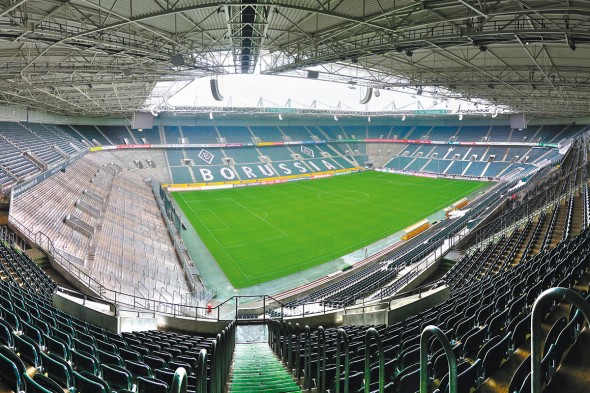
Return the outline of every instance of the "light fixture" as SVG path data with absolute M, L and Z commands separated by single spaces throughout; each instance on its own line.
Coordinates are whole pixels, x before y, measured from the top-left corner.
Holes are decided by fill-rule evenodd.
M 459 114 L 459 121 L 462 121 L 463 119 L 463 114 Z
M 138 131 L 141 132 L 143 131 L 143 128 L 138 128 Z
M 576 50 L 576 46 L 574 37 L 569 34 L 566 34 L 566 41 L 569 46 L 573 52 L 574 51 Z
M 335 121 L 338 121 L 339 120 L 337 116 L 338 115 L 334 115 L 333 117 Z
M 368 116 L 368 122 L 371 122 L 371 118 L 372 117 Z
M 282 121 L 283 119 L 282 114 L 279 113 L 278 116 L 279 120 Z
M 404 121 L 406 120 L 406 116 L 404 115 L 403 115 L 401 120 Z
M 211 112 L 209 113 L 209 117 L 212 121 L 214 117 L 213 115 L 213 112 Z

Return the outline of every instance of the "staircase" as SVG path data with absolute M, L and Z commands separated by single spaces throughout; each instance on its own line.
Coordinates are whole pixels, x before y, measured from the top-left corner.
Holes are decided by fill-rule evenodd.
M 276 357 L 266 342 L 257 342 L 253 343 L 237 343 L 235 347 L 233 364 L 231 372 L 229 388 L 229 393 L 242 393 L 263 392 L 274 393 L 301 392 L 301 388 L 297 384 L 282 364 Z

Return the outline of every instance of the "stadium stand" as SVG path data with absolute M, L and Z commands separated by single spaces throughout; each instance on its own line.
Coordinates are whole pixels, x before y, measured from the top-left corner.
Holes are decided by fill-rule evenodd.
M 428 265 L 427 256 L 445 247 L 445 241 L 486 220 L 486 225 L 478 229 L 463 258 L 454 263 L 441 279 L 433 282 L 424 291 L 448 285 L 451 298 L 419 314 L 385 325 L 306 329 L 283 322 L 271 323 L 269 345 L 295 379 L 279 370 L 265 345 L 235 346 L 234 324 L 215 337 L 157 331 L 114 334 L 57 310 L 48 299 L 56 293 L 71 294 L 59 287 L 16 246 L 0 241 L 0 297 L 1 303 L 0 346 L 0 380 L 16 391 L 69 391 L 168 392 L 184 377 L 179 368 L 185 369 L 189 392 L 221 392 L 227 383 L 231 391 L 252 389 L 254 382 L 245 376 L 253 372 L 252 359 L 258 361 L 262 380 L 274 380 L 285 391 L 313 388 L 323 392 L 339 391 L 346 384 L 353 391 L 415 392 L 419 387 L 420 334 L 428 324 L 437 325 L 451 342 L 457 358 L 458 383 L 462 392 L 498 381 L 497 370 L 511 366 L 510 391 L 522 391 L 531 381 L 529 362 L 521 353 L 528 351 L 527 338 L 533 303 L 544 289 L 559 286 L 587 294 L 590 247 L 589 215 L 586 145 L 576 140 L 565 157 L 554 149 L 505 146 L 474 147 L 458 146 L 410 145 L 399 148 L 387 165 L 408 171 L 442 173 L 466 177 L 502 177 L 506 179 L 472 201 L 463 215 L 442 221 L 375 262 L 353 268 L 351 273 L 263 314 L 261 321 L 304 316 L 394 297 Z M 147 180 L 206 180 L 200 169 L 220 168 L 227 156 L 233 158 L 239 178 L 249 176 L 240 164 L 264 165 L 259 156 L 263 156 L 275 176 L 281 163 L 295 172 L 297 163 L 312 171 L 328 162 L 336 168 L 354 168 L 349 159 L 370 159 L 373 145 L 346 142 L 301 146 L 254 146 L 205 149 L 215 157 L 200 154 L 203 149 L 132 150 L 123 152 L 111 150 L 85 155 L 45 181 L 14 198 L 11 214 L 21 227 L 45 235 L 55 247 L 110 290 L 186 306 L 190 289 Z M 566 354 L 582 332 L 581 313 L 567 312 L 554 301 L 546 314 L 549 333 L 542 365 L 544 383 L 551 381 Z M 182 126 L 171 131 L 172 138 L 214 140 L 253 142 L 263 139 L 250 128 L 224 129 L 202 138 L 199 132 Z M 431 388 L 443 391 L 450 382 L 441 344 L 428 340 L 431 365 L 428 371 Z M 98 133 L 111 143 L 138 141 L 136 131 L 100 127 L 90 131 L 88 141 L 98 140 Z M 64 137 L 61 143 L 75 155 L 82 143 L 45 125 L 27 126 L 35 138 Z M 432 127 L 422 130 L 411 129 L 432 138 L 458 138 L 460 127 Z M 365 130 L 345 126 L 329 128 L 323 133 L 347 138 Z M 519 177 L 530 178 L 517 192 L 518 196 L 507 200 Z M 506 204 L 499 217 L 486 217 L 486 208 Z M 553 160 L 562 164 L 537 171 L 536 162 Z M 526 163 L 510 163 L 532 150 L 540 150 Z M 241 321 L 260 322 L 259 316 L 243 314 Z M 347 337 L 346 360 L 340 355 L 342 338 Z M 381 351 L 383 358 L 383 372 L 373 353 Z M 229 375 L 231 359 L 235 356 L 233 375 Z M 486 160 L 491 154 L 497 157 L 493 163 Z M 469 159 L 473 151 L 478 160 Z
M 11 221 L 33 233 L 42 233 L 52 240 L 53 246 L 81 268 L 87 269 L 104 286 L 118 292 L 137 294 L 144 298 L 151 298 L 156 290 L 159 299 L 172 302 L 186 299 L 185 294 L 190 291 L 170 239 L 165 229 L 158 206 L 154 202 L 151 187 L 143 183 L 143 179 L 133 171 L 124 171 L 116 165 L 104 165 L 95 155 L 81 158 L 68 168 L 67 173 L 59 173 L 12 201 Z
M 69 126 L 80 135 L 83 135 L 84 140 L 86 140 L 91 146 L 114 145 L 111 141 L 107 139 L 105 135 L 101 132 L 99 128 L 95 126 L 81 125 L 74 126 Z
M 272 126 L 249 126 L 253 134 L 262 142 L 277 142 L 284 141 L 283 137 L 278 127 Z
M 218 126 L 217 129 L 221 138 L 225 138 L 228 143 L 248 143 L 252 142 L 252 135 L 248 128 L 243 126 Z
M 138 143 L 134 138 L 133 134 L 130 133 L 127 127 L 117 126 L 103 126 L 99 128 L 105 136 L 111 141 L 116 144 L 120 145 L 133 144 Z
M 72 316 L 53 306 L 51 297 L 56 288 L 55 282 L 41 270 L 24 253 L 10 245 L 0 242 L 0 313 L 2 320 L 0 327 L 0 386 L 12 391 L 32 393 L 69 391 L 79 393 L 102 392 L 148 392 L 161 391 L 173 393 L 180 393 L 178 380 L 183 378 L 189 392 L 219 392 L 227 380 L 235 341 L 235 325 L 231 324 L 216 336 L 190 335 L 159 331 L 142 331 L 117 334 Z

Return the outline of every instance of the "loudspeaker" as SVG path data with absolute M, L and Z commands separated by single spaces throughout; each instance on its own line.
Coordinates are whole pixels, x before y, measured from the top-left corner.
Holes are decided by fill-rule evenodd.
M 185 64 L 184 62 L 184 58 L 182 54 L 173 54 L 175 55 L 171 55 L 170 59 L 171 63 L 175 66 L 181 66 Z
M 373 89 L 372 87 L 369 87 L 366 92 L 365 96 L 360 100 L 360 104 L 366 104 L 370 101 L 372 97 Z
M 314 71 L 308 70 L 307 73 L 307 78 L 312 79 L 318 79 L 319 77 L 319 71 Z
M 132 129 L 152 129 L 153 127 L 153 116 L 151 113 L 147 112 L 134 112 L 132 122 Z
M 211 79 L 210 81 L 210 85 L 211 91 L 213 98 L 217 101 L 223 101 L 223 96 L 220 94 L 217 81 L 216 79 Z
M 511 128 L 516 129 L 526 129 L 527 127 L 527 123 L 526 118 L 524 113 L 520 113 L 518 114 L 514 114 L 510 115 L 510 124 Z

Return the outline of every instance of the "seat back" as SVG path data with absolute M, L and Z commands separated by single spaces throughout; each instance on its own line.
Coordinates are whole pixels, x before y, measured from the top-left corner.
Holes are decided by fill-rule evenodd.
M 24 374 L 24 379 L 27 393 L 62 393 L 64 392 L 63 388 L 59 386 L 56 382 L 40 373 L 37 373 L 34 378 L 30 378 L 27 374 Z
M 52 379 L 57 382 L 63 387 L 67 389 L 73 386 L 73 370 L 69 364 L 65 360 L 54 354 L 48 355 L 44 353 L 41 353 L 41 357 L 43 362 L 43 369 L 46 374 Z
M 150 377 L 154 374 L 152 374 L 152 369 L 146 364 L 141 362 L 137 362 L 129 360 L 127 360 L 126 363 L 126 367 L 132 374 L 135 378 L 140 377 L 138 376 L 146 377 Z
M 110 387 L 116 390 L 124 389 L 131 390 L 133 385 L 132 380 L 132 375 L 129 371 L 124 368 L 114 365 L 101 364 L 102 376 L 104 380 L 108 383 Z
M 125 365 L 123 358 L 117 354 L 110 352 L 105 351 L 98 349 L 97 351 L 100 362 L 104 364 L 113 364 L 115 365 L 124 367 Z
M 79 373 L 74 370 L 75 389 L 77 393 L 110 393 L 110 389 L 107 390 L 104 385 L 94 380 L 89 378 L 93 374 L 85 373 Z
M 144 377 L 137 377 L 137 393 L 168 393 L 169 385 L 163 381 L 154 378 Z
M 75 370 L 79 372 L 87 372 L 92 374 L 97 375 L 99 370 L 98 365 L 98 361 L 95 357 L 88 353 L 81 351 L 71 350 L 72 360 L 72 364 Z
M 65 342 L 60 339 L 56 337 L 50 336 L 43 334 L 43 340 L 44 340 L 47 352 L 54 354 L 66 360 L 67 361 L 71 361 L 71 354 L 70 349 Z
M 469 393 L 472 387 L 475 388 L 479 386 L 480 382 L 479 378 L 480 370 L 482 363 L 481 359 L 477 359 L 471 366 L 459 374 L 457 376 L 457 393 Z
M 35 368 L 39 368 L 41 365 L 40 355 L 41 351 L 38 345 L 33 340 L 26 336 L 22 335 L 17 335 L 13 333 L 13 335 L 15 342 L 15 347 L 21 358 L 32 364 Z
M 10 390 L 17 392 L 24 390 L 24 383 L 22 378 L 22 374 L 26 374 L 26 369 L 24 364 L 20 358 L 8 350 L 8 347 L 0 347 L 0 379 L 5 383 Z M 1 349 L 6 349 L 5 351 Z

